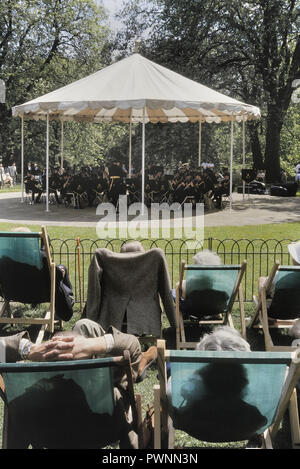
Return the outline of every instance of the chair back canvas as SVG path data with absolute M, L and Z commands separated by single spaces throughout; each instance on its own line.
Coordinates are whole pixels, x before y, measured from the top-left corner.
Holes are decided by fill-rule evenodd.
M 191 351 L 170 351 L 171 371 L 171 386 L 172 406 L 170 412 L 173 419 L 174 428 L 182 430 L 203 441 L 218 442 L 249 440 L 252 436 L 261 434 L 273 423 L 282 391 L 288 365 L 291 357 L 290 353 L 280 353 L 280 359 L 275 358 L 272 353 L 262 352 L 213 352 Z
M 4 298 L 9 301 L 17 301 L 36 304 L 46 302 L 50 300 L 50 276 L 48 268 L 43 270 L 43 258 L 42 260 L 40 237 L 39 233 L 14 233 L 0 232 L 0 287 Z M 44 261 L 46 264 L 46 256 Z
M 274 294 L 270 305 L 268 309 L 268 314 L 276 319 L 294 319 L 300 316 L 300 266 L 280 266 L 280 268 L 276 274 Z
M 19 234 L 18 236 L 14 233 L 0 232 L 0 261 L 6 258 L 18 263 L 23 263 L 28 264 L 35 267 L 40 270 L 42 267 L 42 263 L 40 251 L 40 238 L 39 233 L 30 233 L 30 237 L 26 232 L 26 237 L 23 232 L 21 237 Z
M 232 298 L 240 269 L 240 265 L 224 266 L 203 266 L 191 265 L 186 267 L 186 284 L 185 311 L 189 311 L 193 314 L 199 316 L 214 315 L 226 312 L 232 307 Z
M 64 363 L 43 364 L 1 365 L 1 371 L 5 385 L 5 400 L 8 407 L 9 425 L 9 437 L 14 440 L 9 442 L 9 447 L 21 447 L 31 445 L 35 448 L 98 448 L 114 440 L 115 429 L 112 424 L 112 418 L 115 411 L 113 377 L 113 358 L 96 360 L 88 360 Z

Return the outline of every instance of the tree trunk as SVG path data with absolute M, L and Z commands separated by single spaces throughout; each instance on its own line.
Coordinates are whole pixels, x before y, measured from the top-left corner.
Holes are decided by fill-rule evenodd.
M 281 181 L 280 166 L 280 135 L 283 123 L 283 111 L 275 105 L 271 105 L 268 107 L 268 111 L 266 127 L 266 136 L 265 157 L 266 179 L 266 183 L 275 183 Z
M 260 125 L 260 122 L 254 121 L 249 121 L 248 124 L 248 131 L 249 129 L 251 147 L 253 159 L 253 168 L 258 169 L 264 169 L 263 156 L 262 154 L 260 142 L 258 134 L 258 129 Z

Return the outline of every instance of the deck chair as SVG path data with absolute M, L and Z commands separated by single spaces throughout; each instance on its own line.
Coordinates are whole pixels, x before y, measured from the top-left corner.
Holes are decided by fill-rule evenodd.
M 100 323 L 105 330 L 112 326 L 124 332 L 136 335 L 144 342 L 154 342 L 161 337 L 162 330 L 161 326 L 162 312 L 162 306 L 171 326 L 175 327 L 175 310 L 171 292 L 169 273 L 165 255 L 162 249 L 154 248 L 144 252 L 132 252 L 116 253 L 104 248 L 100 248 L 95 251 L 89 267 L 87 300 L 85 308 L 86 317 Z
M 176 320 L 177 324 L 176 333 L 176 348 L 195 348 L 196 342 L 186 342 L 185 326 L 191 321 L 198 324 L 228 324 L 234 328 L 231 313 L 231 311 L 235 300 L 238 295 L 241 318 L 241 330 L 244 338 L 246 334 L 243 297 L 241 282 L 246 268 L 246 261 L 244 260 L 241 265 L 204 266 L 196 265 L 185 265 L 185 261 L 182 261 L 181 265 L 179 281 L 176 286 Z M 184 272 L 186 272 L 186 291 L 183 305 L 181 300 Z
M 256 305 L 255 313 L 249 323 L 248 327 L 257 327 L 263 329 L 266 351 L 272 351 L 277 350 L 286 351 L 291 350 L 292 346 L 282 346 L 274 344 L 270 332 L 270 328 L 291 328 L 295 322 L 297 318 L 300 318 L 300 266 L 280 266 L 280 262 L 276 261 L 268 277 L 265 285 L 261 290 L 258 298 L 254 296 L 254 301 Z M 275 275 L 276 279 L 273 297 L 269 305 L 267 300 Z
M 27 232 L 0 232 L 0 294 L 3 298 L 3 302 L 0 311 L 0 324 L 21 324 L 42 325 L 41 333 L 48 327 L 51 334 L 54 330 L 55 304 L 55 263 L 52 261 L 46 228 L 42 227 L 41 233 Z M 11 308 L 11 302 L 27 303 L 31 304 L 50 303 L 49 310 L 44 317 L 32 318 L 20 317 L 14 317 Z M 43 243 L 46 255 L 49 270 L 49 274 L 43 270 L 43 275 L 41 275 L 43 265 L 41 251 L 41 243 Z M 42 339 L 42 334 L 38 338 L 39 343 Z M 8 317 L 3 315 L 8 312 Z
M 271 449 L 283 417 L 291 399 L 295 394 L 295 387 L 300 375 L 300 349 L 294 352 L 226 352 L 165 350 L 165 341 L 158 340 L 158 359 L 159 385 L 155 385 L 154 392 L 154 440 L 155 448 L 174 448 L 174 428 L 182 430 L 200 441 L 219 443 L 238 441 L 248 441 L 257 437 L 262 443 L 262 447 Z M 299 446 L 300 440 L 299 433 L 292 435 L 295 450 Z M 166 362 L 170 362 L 170 381 L 167 381 Z
M 4 383 L 4 389 L 0 389 L 0 393 L 5 405 L 2 446 L 6 449 L 25 449 L 30 446 L 36 449 L 46 448 L 51 449 L 98 449 L 109 444 L 120 440 L 120 446 L 128 447 L 128 442 L 124 436 L 124 427 L 128 432 L 128 425 L 137 432 L 139 439 L 139 448 L 142 443 L 141 428 L 141 407 L 140 396 L 135 396 L 132 377 L 129 352 L 125 351 L 123 355 L 119 357 L 47 363 L 0 363 L 0 370 Z M 119 401 L 115 399 L 113 374 L 121 366 L 127 376 L 128 383 L 127 394 L 132 411 L 133 420 L 132 424 L 128 424 Z

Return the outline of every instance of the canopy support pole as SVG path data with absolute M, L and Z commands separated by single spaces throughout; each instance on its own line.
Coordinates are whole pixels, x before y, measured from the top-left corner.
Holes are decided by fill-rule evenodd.
M 131 178 L 132 168 L 132 109 L 130 112 L 130 124 L 129 131 L 130 129 L 129 138 L 129 169 L 128 167 L 129 178 Z
M 144 215 L 144 203 L 145 179 L 145 106 L 143 109 L 143 113 L 142 132 L 142 215 Z
M 62 119 L 61 124 L 61 162 L 60 167 L 61 165 L 61 170 L 63 169 L 64 153 L 64 122 Z
M 245 169 L 245 117 L 243 116 L 242 126 L 242 130 L 243 146 L 243 169 Z M 244 201 L 245 193 L 245 182 L 243 179 L 243 199 Z
M 201 151 L 202 135 L 202 122 L 200 119 L 199 124 L 199 137 L 198 154 L 198 167 L 200 167 L 201 161 Z
M 231 136 L 230 155 L 230 212 L 232 209 L 232 198 L 233 180 L 232 181 L 233 174 L 233 137 L 234 133 L 233 124 L 233 120 L 231 120 Z
M 49 212 L 49 112 L 47 112 L 46 129 L 46 212 Z
M 21 118 L 21 201 L 23 204 L 24 200 L 24 115 L 22 115 Z

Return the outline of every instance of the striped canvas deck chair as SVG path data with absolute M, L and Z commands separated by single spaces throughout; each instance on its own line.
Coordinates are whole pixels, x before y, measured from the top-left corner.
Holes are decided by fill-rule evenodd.
M 275 328 L 291 328 L 297 319 L 300 318 L 300 266 L 281 266 L 277 260 L 274 264 L 264 286 L 260 290 L 258 298 L 254 296 L 254 301 L 256 305 L 255 312 L 250 322 L 248 327 L 257 327 L 263 329 L 266 350 L 269 351 L 279 350 L 284 351 L 289 351 L 293 347 L 286 345 L 274 344 L 273 340 L 270 333 L 270 329 Z M 272 293 L 271 298 L 269 297 L 272 289 Z
M 186 341 L 185 327 L 189 322 L 201 324 L 227 324 L 234 328 L 231 313 L 234 302 L 238 296 L 241 318 L 241 327 L 243 338 L 246 333 L 245 326 L 243 296 L 241 282 L 246 269 L 246 261 L 244 260 L 241 265 L 204 266 L 200 265 L 187 265 L 182 261 L 179 281 L 176 286 L 176 318 L 177 322 L 176 335 L 176 348 L 195 348 L 196 342 L 192 342 Z M 185 287 L 185 296 L 182 300 L 182 296 L 184 272 L 186 272 Z
M 274 447 L 275 439 L 286 410 L 291 400 L 297 407 L 297 400 L 295 388 L 300 376 L 300 349 L 294 352 L 224 352 L 177 350 L 165 350 L 165 342 L 160 340 L 158 344 L 158 361 L 159 385 L 154 386 L 155 406 L 155 448 L 172 448 L 174 444 L 174 428 L 183 431 L 200 441 L 220 443 L 242 441 L 245 446 L 250 439 L 259 439 L 262 447 L 270 449 Z M 292 422 L 291 429 L 294 448 L 300 448 L 299 422 Z M 170 362 L 170 377 L 166 378 L 166 362 Z
M 125 351 L 123 356 L 118 357 L 84 360 L 41 363 L 0 363 L 0 371 L 4 383 L 0 389 L 0 393 L 5 405 L 2 447 L 8 449 L 25 449 L 29 447 L 36 449 L 98 449 L 119 440 L 123 442 L 123 449 L 128 444 L 124 436 L 129 430 L 133 430 L 139 434 L 141 426 L 140 406 L 140 396 L 135 396 L 134 391 L 129 353 Z M 115 398 L 114 379 L 113 375 L 115 371 L 126 374 L 128 385 L 126 396 L 131 407 L 133 419 L 132 424 L 128 424 L 119 401 Z M 121 367 L 122 371 L 115 369 Z
M 42 227 L 42 232 L 0 232 L 0 295 L 3 299 L 2 305 L 0 311 L 0 324 L 12 324 L 41 325 L 43 331 L 48 327 L 51 334 L 54 330 L 55 302 L 55 265 L 51 257 L 48 237 L 46 228 Z M 42 317 L 14 317 L 11 305 L 12 302 L 34 304 L 49 303 L 49 311 Z M 43 268 L 43 262 L 41 250 L 42 244 L 45 251 L 48 269 Z M 42 335 L 40 335 L 38 340 L 42 341 Z

